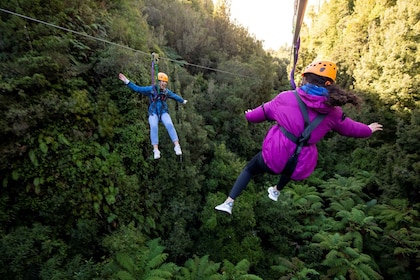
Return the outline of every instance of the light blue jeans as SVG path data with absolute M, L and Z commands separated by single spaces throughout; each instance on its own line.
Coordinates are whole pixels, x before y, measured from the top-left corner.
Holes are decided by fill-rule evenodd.
M 159 144 L 158 132 L 159 118 L 157 114 L 149 115 L 150 135 L 152 145 L 156 145 Z M 168 113 L 163 113 L 161 116 L 161 122 L 163 123 L 167 130 L 172 141 L 172 142 L 177 141 L 178 141 L 178 136 L 170 116 Z

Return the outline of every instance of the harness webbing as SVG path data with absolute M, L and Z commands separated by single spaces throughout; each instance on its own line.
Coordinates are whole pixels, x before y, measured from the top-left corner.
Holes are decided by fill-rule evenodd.
M 298 54 L 300 46 L 300 35 L 299 37 L 301 27 L 303 22 L 304 15 L 307 3 L 307 0 L 296 0 L 295 3 L 295 15 L 296 21 L 294 34 L 293 43 L 293 66 L 290 75 L 290 82 L 293 89 L 296 89 L 296 85 L 294 79 L 294 75 L 297 62 L 298 58 Z
M 324 114 L 318 114 L 314 120 L 310 122 L 308 111 L 306 106 L 301 99 L 299 95 L 296 91 L 293 91 L 295 96 L 297 100 L 301 111 L 304 118 L 305 127 L 303 132 L 297 137 L 288 131 L 283 127 L 279 126 L 284 135 L 289 138 L 292 142 L 296 144 L 296 147 L 294 152 L 287 162 L 283 171 L 276 189 L 281 190 L 290 180 L 290 178 L 294 171 L 296 167 L 298 161 L 298 157 L 303 147 L 306 146 L 313 130 L 322 122 L 326 115 Z
M 294 80 L 295 70 L 298 59 L 298 54 L 300 46 L 300 36 L 294 46 L 293 53 L 294 51 L 293 58 L 293 66 L 290 75 L 290 82 L 293 89 L 296 89 L 296 84 Z
M 297 145 L 296 149 L 295 154 L 299 155 L 300 152 L 303 146 L 307 145 L 307 143 L 311 135 L 311 133 L 322 121 L 325 117 L 327 115 L 323 114 L 318 114 L 315 119 L 311 122 L 310 123 L 309 116 L 306 105 L 304 104 L 299 95 L 295 90 L 294 93 L 297 100 L 301 111 L 304 118 L 304 124 L 305 129 L 304 130 L 299 137 L 297 137 L 288 131 L 283 127 L 279 127 L 285 135 L 286 136 L 293 142 Z
M 158 79 L 158 63 L 159 59 L 158 54 L 154 53 L 152 53 L 151 58 L 152 58 L 151 71 L 151 78 L 152 84 L 153 96 L 150 100 L 151 103 L 150 106 L 154 106 L 153 109 L 154 111 L 156 108 L 158 100 L 159 101 L 166 101 L 167 96 L 164 91 L 164 94 L 161 94 L 160 87 L 156 82 Z M 162 116 L 161 109 L 157 113 L 160 121 L 161 119 L 161 114 Z
M 151 80 L 153 87 L 155 84 L 155 77 L 157 77 L 158 73 L 158 63 L 159 59 L 157 54 L 156 53 L 152 53 L 152 58 L 151 75 Z M 158 96 L 160 92 L 160 88 L 158 86 L 157 89 L 157 93 L 155 89 L 155 95 Z

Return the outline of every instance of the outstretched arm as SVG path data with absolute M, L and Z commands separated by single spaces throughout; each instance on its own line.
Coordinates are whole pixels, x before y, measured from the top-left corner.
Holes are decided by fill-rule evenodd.
M 121 81 L 122 81 L 132 90 L 136 92 L 146 96 L 150 96 L 152 94 L 153 88 L 152 86 L 139 86 L 129 81 L 125 75 L 121 73 L 120 72 L 118 76 Z
M 382 131 L 383 129 L 383 125 L 376 122 L 372 123 L 368 125 L 372 132 L 372 133 L 378 131 Z
M 249 109 L 245 111 L 245 116 L 248 121 L 256 123 L 265 121 L 267 118 L 266 113 L 264 109 L 264 104 L 260 106 L 253 109 Z
M 345 119 L 337 123 L 333 130 L 339 133 L 340 135 L 348 137 L 364 138 L 369 137 L 373 134 L 372 133 L 377 131 L 382 130 L 382 125 L 376 122 L 372 123 L 368 125 L 360 122 L 355 121 L 350 118 L 346 117 Z
M 184 99 L 180 96 L 168 89 L 167 88 L 168 97 L 177 101 L 178 102 L 183 103 L 181 104 L 186 104 L 188 101 Z

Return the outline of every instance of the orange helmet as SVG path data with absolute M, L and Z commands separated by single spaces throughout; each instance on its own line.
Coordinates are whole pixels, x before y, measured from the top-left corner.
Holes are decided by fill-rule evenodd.
M 162 72 L 159 72 L 158 75 L 158 80 L 161 81 L 168 82 L 168 75 Z
M 329 78 L 335 82 L 336 78 L 337 71 L 337 67 L 335 63 L 330 61 L 315 61 L 308 65 L 304 70 L 302 74 L 303 75 L 306 73 L 312 73 L 317 75 L 320 76 Z

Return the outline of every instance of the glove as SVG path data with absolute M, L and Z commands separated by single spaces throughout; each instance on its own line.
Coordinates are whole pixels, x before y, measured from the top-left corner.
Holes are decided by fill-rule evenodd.
M 124 75 L 120 73 L 119 75 L 119 79 L 125 83 L 126 85 L 130 82 Z
M 184 100 L 182 104 L 185 104 L 189 101 L 186 100 Z

